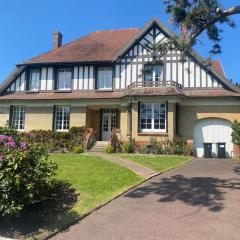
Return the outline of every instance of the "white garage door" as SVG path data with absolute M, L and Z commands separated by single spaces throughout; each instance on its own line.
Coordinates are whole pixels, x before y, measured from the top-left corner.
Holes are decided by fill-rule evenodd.
M 231 134 L 232 132 L 231 123 L 225 120 L 221 119 L 204 119 L 197 121 L 197 122 L 194 128 L 194 144 L 196 152 L 196 156 L 199 157 L 203 157 L 204 155 L 204 151 L 203 144 L 204 142 L 208 143 L 212 143 L 212 149 L 213 157 L 217 157 L 217 143 L 220 142 L 225 142 L 226 144 L 226 153 L 227 157 L 231 157 L 232 155 L 233 147 Z

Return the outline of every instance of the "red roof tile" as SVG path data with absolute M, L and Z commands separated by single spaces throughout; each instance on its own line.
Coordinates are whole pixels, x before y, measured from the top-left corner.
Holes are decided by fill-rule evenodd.
M 220 61 L 213 61 L 212 63 L 214 68 L 217 73 L 224 77 L 226 77 L 223 67 Z
M 34 63 L 46 63 L 55 62 L 53 63 L 62 62 L 85 62 L 94 61 L 92 62 L 101 61 L 111 61 L 118 52 L 131 40 L 137 35 L 141 29 L 134 29 L 113 30 L 107 31 L 98 31 L 90 34 L 84 37 L 72 42 L 61 47 L 38 56 L 29 60 L 30 61 L 23 62 L 27 64 Z

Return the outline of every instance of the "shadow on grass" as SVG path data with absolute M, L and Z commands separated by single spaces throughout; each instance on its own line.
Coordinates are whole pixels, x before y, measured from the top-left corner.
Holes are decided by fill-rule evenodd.
M 80 217 L 76 212 L 71 211 L 78 199 L 78 195 L 75 190 L 71 188 L 69 184 L 64 182 L 56 182 L 54 189 L 46 200 L 40 203 L 35 204 L 27 208 L 20 216 L 8 218 L 0 217 L 0 236 L 18 238 L 32 237 L 34 239 L 43 239 L 51 233 L 69 224 Z
M 158 202 L 164 203 L 168 202 L 181 201 L 187 205 L 207 208 L 210 211 L 216 212 L 221 211 L 224 207 L 224 203 L 226 191 L 225 190 L 229 189 L 240 190 L 240 179 L 232 179 L 228 180 L 209 177 L 195 177 L 187 178 L 181 175 L 176 175 L 171 177 L 162 179 L 158 182 L 152 182 L 142 187 L 139 187 L 126 195 L 126 197 L 133 198 L 142 198 L 148 195 L 155 194 L 159 195 Z

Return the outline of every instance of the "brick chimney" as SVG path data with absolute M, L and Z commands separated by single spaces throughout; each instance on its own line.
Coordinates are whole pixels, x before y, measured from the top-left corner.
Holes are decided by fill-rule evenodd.
M 62 36 L 61 32 L 54 32 L 53 36 L 54 35 L 53 43 L 54 49 L 56 49 L 62 46 L 62 40 L 63 36 Z

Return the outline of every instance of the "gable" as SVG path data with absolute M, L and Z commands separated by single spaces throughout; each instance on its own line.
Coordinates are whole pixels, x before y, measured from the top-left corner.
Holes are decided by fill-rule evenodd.
M 169 35 L 154 22 L 139 38 L 135 40 L 133 44 L 127 49 L 122 54 L 118 61 L 120 62 L 116 67 L 116 89 L 123 89 L 135 82 L 142 82 L 144 77 L 142 71 L 145 65 L 151 63 L 153 60 L 153 49 L 154 45 L 160 42 L 167 41 Z M 181 84 L 185 88 L 223 88 L 230 89 L 212 72 L 211 68 L 207 67 L 197 59 L 193 57 L 189 54 L 185 62 L 182 61 L 181 51 L 173 50 L 161 57 L 157 55 L 164 67 L 163 72 L 163 79 L 168 82 L 175 82 Z

